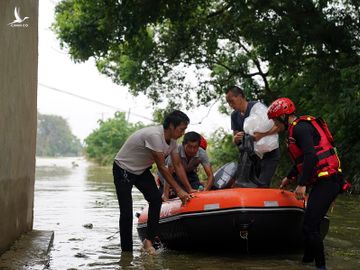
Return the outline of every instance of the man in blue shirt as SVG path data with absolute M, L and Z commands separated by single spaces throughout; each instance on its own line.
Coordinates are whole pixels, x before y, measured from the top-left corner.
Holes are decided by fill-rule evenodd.
M 236 86 L 231 86 L 225 90 L 226 96 L 226 100 L 230 106 L 234 110 L 231 115 L 231 128 L 233 131 L 233 141 L 236 145 L 240 145 L 245 133 L 244 130 L 244 122 L 247 117 L 249 117 L 251 110 L 258 101 L 247 101 L 245 97 L 244 93 L 242 89 Z M 280 152 L 279 147 L 269 152 L 265 153 L 260 161 L 260 172 L 258 178 L 259 187 L 269 187 L 273 176 L 277 167 L 278 163 L 280 159 Z M 258 141 L 262 138 L 269 135 L 275 134 L 278 132 L 278 128 L 274 125 L 270 130 L 264 133 L 257 133 L 255 132 L 253 137 L 254 141 Z

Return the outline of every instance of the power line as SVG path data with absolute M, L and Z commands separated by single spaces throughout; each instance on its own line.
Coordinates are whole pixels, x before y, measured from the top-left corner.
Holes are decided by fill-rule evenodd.
M 198 125 L 202 124 L 203 121 L 207 118 L 208 118 L 209 115 L 214 105 L 219 101 L 220 97 L 218 98 L 217 98 L 209 108 L 205 116 L 202 117 L 200 121 L 197 122 L 192 124 L 191 122 L 190 125 Z
M 40 83 L 38 84 L 43 87 L 54 91 L 59 92 L 63 94 L 70 95 L 70 96 L 85 100 L 89 102 L 93 103 L 106 107 L 125 113 L 126 112 L 117 107 L 107 104 L 82 96 L 76 94 L 63 90 L 50 86 Z M 134 113 L 132 113 L 132 115 L 154 122 L 153 119 L 150 118 L 145 116 Z

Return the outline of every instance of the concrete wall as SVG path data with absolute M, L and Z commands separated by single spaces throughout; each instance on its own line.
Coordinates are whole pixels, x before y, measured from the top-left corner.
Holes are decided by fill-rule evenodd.
M 4 252 L 21 234 L 32 229 L 33 219 L 35 165 L 35 151 L 37 116 L 37 80 L 38 46 L 38 0 L 0 0 L 0 255 Z M 14 11 L 15 7 L 20 7 L 20 18 L 29 17 L 22 24 L 8 24 L 15 20 Z

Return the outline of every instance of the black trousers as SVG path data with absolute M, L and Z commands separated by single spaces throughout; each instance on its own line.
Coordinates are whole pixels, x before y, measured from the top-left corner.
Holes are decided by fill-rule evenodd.
M 304 216 L 303 231 L 305 244 L 303 262 L 311 262 L 315 260 L 315 263 L 317 267 L 325 266 L 324 244 L 320 232 L 320 225 L 329 208 L 341 190 L 342 181 L 341 176 L 333 175 L 332 176 L 318 180 L 312 187 L 308 198 L 307 205 Z
M 266 153 L 265 153 L 263 157 L 260 162 L 260 171 L 258 179 L 258 182 L 262 185 L 258 187 L 270 187 L 272 177 L 274 176 L 277 167 L 280 160 L 280 149 L 278 148 Z
M 160 211 L 162 202 L 161 195 L 156 185 L 155 180 L 150 170 L 150 168 L 145 170 L 141 175 L 132 174 L 122 169 L 114 161 L 113 168 L 113 173 L 120 213 L 119 223 L 121 247 L 122 251 L 133 251 L 133 240 L 132 236 L 133 224 L 133 205 L 132 194 L 131 194 L 133 185 L 135 185 L 142 194 L 149 204 L 146 239 L 153 241 L 158 234 Z

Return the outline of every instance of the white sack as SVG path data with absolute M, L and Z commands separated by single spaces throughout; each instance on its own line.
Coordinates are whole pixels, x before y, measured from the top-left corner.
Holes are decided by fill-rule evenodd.
M 263 133 L 268 131 L 274 126 L 274 122 L 268 118 L 267 113 L 267 107 L 260 102 L 256 102 L 253 106 L 248 117 L 244 120 L 244 124 L 243 128 L 245 133 L 252 135 L 256 132 L 260 132 Z M 269 152 L 279 147 L 278 134 L 274 134 L 272 135 L 266 136 L 254 143 L 254 149 L 257 155 L 262 158 L 264 153 Z

